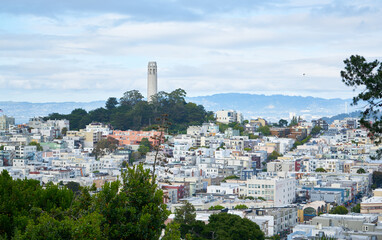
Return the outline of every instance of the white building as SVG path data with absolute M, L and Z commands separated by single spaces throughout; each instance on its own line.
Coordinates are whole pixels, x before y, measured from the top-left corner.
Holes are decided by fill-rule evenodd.
M 242 114 L 233 110 L 222 110 L 216 112 L 216 121 L 219 122 L 226 124 L 234 122 L 239 122 L 240 124 L 243 120 Z
M 251 196 L 255 198 L 259 198 L 259 197 L 263 198 L 268 201 L 273 201 L 275 206 L 282 206 L 293 203 L 295 198 L 296 186 L 296 182 L 294 178 L 270 177 L 260 178 L 254 177 L 247 180 L 244 188 L 244 192 L 245 196 Z

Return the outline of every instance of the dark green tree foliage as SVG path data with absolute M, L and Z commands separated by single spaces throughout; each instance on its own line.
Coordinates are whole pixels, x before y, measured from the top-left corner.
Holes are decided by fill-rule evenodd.
M 382 114 L 380 113 L 382 105 L 382 63 L 377 60 L 368 63 L 364 57 L 357 55 L 353 55 L 348 59 L 344 60 L 345 68 L 341 73 L 342 81 L 348 86 L 353 87 L 353 91 L 359 86 L 361 91 L 356 97 L 353 97 L 353 105 L 357 105 L 359 103 L 367 103 L 367 105 L 362 113 L 360 123 L 370 131 L 370 137 L 375 140 L 375 144 L 380 144 L 382 140 Z M 382 157 L 382 151 L 381 148 L 378 152 L 378 158 Z
M 248 206 L 247 206 L 243 204 L 239 204 L 237 205 L 236 205 L 234 209 L 248 209 Z
M 177 89 L 170 93 L 160 92 L 153 97 L 153 100 L 149 103 L 143 100 L 143 96 L 136 90 L 126 91 L 119 102 L 114 98 L 109 98 L 106 103 L 105 108 L 100 108 L 87 112 L 82 109 L 75 109 L 69 114 L 63 114 L 53 113 L 44 119 L 67 119 L 70 121 L 71 129 L 76 130 L 83 128 L 88 124 L 92 122 L 100 122 L 110 124 L 116 129 L 125 130 L 131 129 L 136 130 L 144 129 L 156 123 L 155 118 L 164 114 L 168 114 L 168 121 L 172 123 L 169 129 L 170 132 L 183 132 L 191 125 L 201 125 L 204 121 L 214 120 L 214 116 L 213 112 L 207 112 L 202 105 L 197 104 L 185 101 L 186 92 L 182 89 Z
M 47 184 L 46 189 L 43 189 L 39 181 L 33 180 L 13 180 L 6 170 L 4 170 L 0 175 L 0 236 L 8 236 L 9 238 L 13 236 L 16 230 L 24 231 L 30 221 L 35 221 L 44 212 L 54 212 L 59 213 L 61 209 L 67 209 L 71 204 L 73 197 L 73 192 L 67 189 L 61 189 L 57 186 L 52 184 Z
M 175 222 L 172 222 L 167 225 L 165 230 L 165 234 L 162 239 L 163 240 L 181 240 L 181 234 L 179 229 L 181 225 Z
M 317 172 L 325 172 L 327 171 L 323 168 L 318 168 L 314 171 Z
M 147 138 L 142 138 L 142 139 L 139 145 L 138 152 L 142 154 L 143 155 L 144 155 L 152 149 L 152 148 L 151 144 Z
M 293 116 L 291 121 L 289 125 L 289 126 L 293 127 L 291 126 L 295 126 L 298 125 L 298 119 L 301 117 L 297 118 L 296 116 Z
M 288 125 L 288 121 L 284 119 L 280 119 L 278 125 L 280 127 L 286 127 Z
M 348 211 L 346 207 L 344 206 L 337 206 L 331 210 L 330 213 L 331 214 L 337 214 L 344 215 L 348 214 Z
M 262 126 L 258 128 L 257 131 L 261 133 L 263 133 L 261 134 L 265 136 L 269 136 L 271 135 L 270 128 L 267 126 Z
M 109 110 L 115 109 L 118 104 L 118 100 L 114 97 L 110 97 L 106 102 L 105 107 L 108 111 Z
M 360 213 L 360 204 L 357 204 L 357 205 L 351 208 L 351 212 L 358 213 Z
M 268 156 L 267 160 L 268 158 L 268 161 L 274 160 L 277 159 L 277 158 L 282 156 L 282 154 L 280 154 L 276 151 L 274 151 Z
M 49 183 L 43 188 L 37 180 L 13 180 L 6 170 L 0 174 L 0 238 L 13 239 L 158 239 L 163 228 L 165 228 L 164 223 L 168 216 L 168 212 L 163 201 L 163 192 L 157 189 L 156 184 L 152 184 L 149 170 L 144 170 L 142 164 L 127 170 L 122 176 L 122 182 L 106 183 L 100 192 L 91 196 L 88 188 L 80 188 L 75 196 L 72 190 Z
M 374 184 L 375 186 L 375 188 L 379 188 L 382 187 L 382 172 L 376 171 L 374 171 L 372 175 L 373 186 Z
M 244 219 L 236 215 L 224 213 L 214 214 L 210 216 L 207 226 L 204 222 L 195 220 L 196 215 L 195 213 L 195 209 L 192 204 L 186 202 L 185 205 L 177 209 L 175 215 L 174 222 L 180 225 L 181 238 L 186 239 L 197 239 L 201 240 L 208 239 L 245 239 L 264 239 L 264 233 L 262 232 L 257 224 L 247 219 Z
M 205 235 L 205 239 L 217 239 L 221 240 L 226 239 L 244 239 L 259 240 L 264 239 L 264 233 L 262 232 L 257 224 L 245 218 L 242 218 L 236 215 L 225 213 L 221 213 L 217 214 L 210 215 L 209 221 L 204 232 Z
M 320 126 L 317 126 L 313 127 L 313 128 L 311 132 L 311 135 L 315 136 L 315 135 L 319 134 L 322 129 Z
M 217 206 L 212 206 L 208 209 L 211 210 L 221 210 L 225 208 L 226 207 L 224 207 L 220 205 L 215 205 Z
M 175 212 L 175 216 L 174 221 L 180 224 L 190 224 L 194 222 L 196 217 L 195 207 L 190 203 L 187 200 L 183 206 L 176 209 Z
M 358 169 L 357 172 L 359 174 L 363 174 L 367 172 L 362 168 Z

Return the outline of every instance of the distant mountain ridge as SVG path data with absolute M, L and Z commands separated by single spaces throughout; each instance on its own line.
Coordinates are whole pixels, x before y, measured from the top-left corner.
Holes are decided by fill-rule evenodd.
M 76 108 L 82 108 L 88 111 L 101 107 L 105 106 L 105 101 L 80 102 L 54 102 L 40 103 L 22 102 L 4 101 L 0 101 L 0 107 L 5 115 L 14 117 L 17 124 L 18 123 L 24 123 L 28 122 L 29 118 L 41 116 L 47 116 L 51 113 L 55 112 L 63 114 L 67 114 Z
M 261 117 L 267 117 L 273 119 L 288 118 L 292 115 L 301 116 L 305 119 L 310 119 L 325 116 L 331 116 L 345 112 L 345 104 L 347 104 L 347 111 L 354 111 L 358 109 L 353 106 L 349 106 L 353 99 L 340 99 L 338 98 L 328 99 L 312 97 L 292 96 L 282 95 L 268 95 L 270 96 L 255 94 L 229 93 L 225 93 L 221 94 L 216 94 L 208 96 L 192 97 L 186 98 L 189 101 L 204 105 L 206 109 L 215 111 L 225 109 L 232 109 L 242 112 L 246 118 Z
M 208 110 L 215 111 L 224 109 L 226 110 L 231 109 L 242 112 L 246 119 L 258 117 L 264 117 L 272 121 L 276 121 L 281 118 L 288 119 L 293 115 L 300 116 L 308 120 L 325 116 L 330 117 L 345 112 L 345 103 L 347 103 L 349 112 L 359 110 L 355 107 L 350 105 L 352 99 L 338 99 L 340 98 L 328 99 L 309 97 L 278 95 L 268 95 L 233 93 L 222 93 L 208 96 L 188 97 L 185 100 L 203 105 Z M 23 102 L 1 101 L 0 107 L 7 116 L 15 117 L 17 123 L 23 123 L 28 121 L 30 117 L 41 116 L 47 116 L 51 113 L 55 112 L 63 114 L 67 114 L 76 108 L 82 108 L 88 111 L 105 106 L 105 101 L 79 102 L 55 102 L 39 103 Z

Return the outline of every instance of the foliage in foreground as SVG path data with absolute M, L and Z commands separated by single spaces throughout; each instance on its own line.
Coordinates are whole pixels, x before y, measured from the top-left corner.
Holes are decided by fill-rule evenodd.
M 149 170 L 144 170 L 142 164 L 128 169 L 122 176 L 122 180 L 105 184 L 100 192 L 91 196 L 88 188 L 84 188 L 76 195 L 69 189 L 52 184 L 47 184 L 45 189 L 35 180 L 13 180 L 5 169 L 0 175 L 0 238 L 11 239 L 158 239 L 162 231 L 165 227 L 164 222 L 169 214 L 163 202 L 163 192 L 157 189 L 156 184 L 152 184 Z
M 362 104 L 367 103 L 363 108 L 362 115 L 360 123 L 369 130 L 369 137 L 371 137 L 377 145 L 382 143 L 382 116 L 381 112 L 382 106 L 382 63 L 377 60 L 368 63 L 364 57 L 357 55 L 353 55 L 348 59 L 344 60 L 345 68 L 341 73 L 342 81 L 348 86 L 353 87 L 353 90 L 360 88 L 360 92 L 357 96 L 353 97 L 353 101 L 352 105 Z M 379 149 L 375 158 L 382 158 L 382 149 Z

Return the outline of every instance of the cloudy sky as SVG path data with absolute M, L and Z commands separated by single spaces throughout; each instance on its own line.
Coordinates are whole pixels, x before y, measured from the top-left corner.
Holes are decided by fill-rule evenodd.
M 382 0 L 329 1 L 323 0 L 167 0 L 53 0 L 1 0 L 0 9 L 0 100 L 41 102 L 54 101 L 83 101 L 104 100 L 111 96 L 120 97 L 125 91 L 136 89 L 146 95 L 147 61 L 156 61 L 158 65 L 158 90 L 171 91 L 177 88 L 184 88 L 189 96 L 196 96 L 230 92 L 297 95 L 330 98 L 348 98 L 354 95 L 351 88 L 345 86 L 341 81 L 340 72 L 343 67 L 343 60 L 354 54 L 364 55 L 368 60 L 382 59 Z

